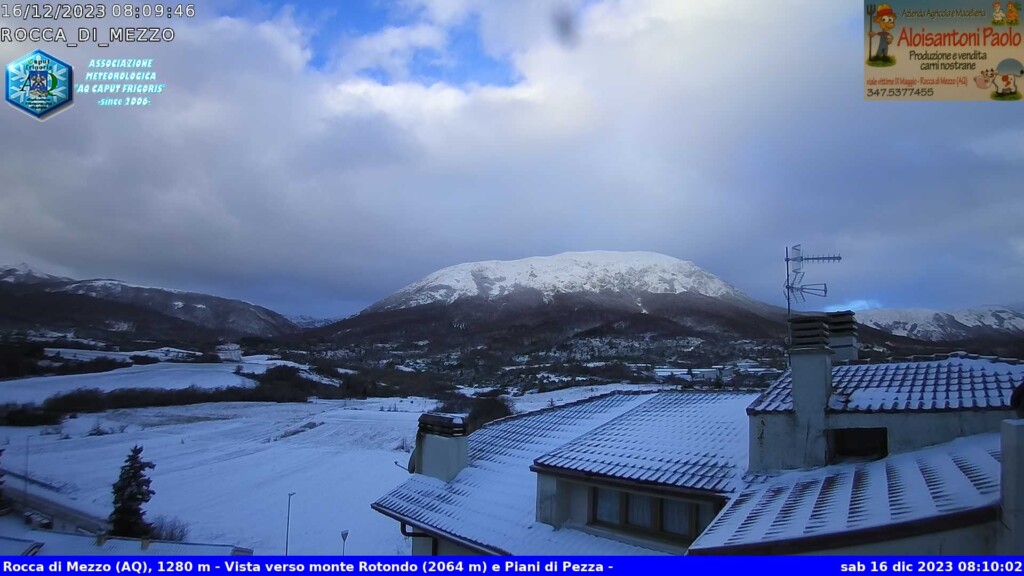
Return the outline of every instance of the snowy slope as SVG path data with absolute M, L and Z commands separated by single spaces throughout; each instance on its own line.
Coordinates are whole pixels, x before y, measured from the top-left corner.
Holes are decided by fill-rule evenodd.
M 207 364 L 159 363 L 150 365 L 134 366 L 101 373 L 34 377 L 0 382 L 0 397 L 3 402 L 26 403 L 40 403 L 51 396 L 79 389 L 97 389 L 105 391 L 127 388 L 183 389 L 193 386 L 206 389 L 230 387 L 250 387 L 255 385 L 255 381 L 233 373 L 238 363 Z M 242 364 L 246 372 L 263 373 L 271 366 L 267 364 Z
M 161 515 L 176 516 L 190 525 L 190 541 L 233 544 L 251 548 L 258 554 L 283 554 L 288 495 L 291 491 L 290 554 L 341 554 L 340 530 L 350 530 L 346 553 L 365 555 L 408 555 L 410 542 L 400 534 L 398 523 L 370 509 L 370 504 L 407 477 L 408 452 L 403 449 L 414 444 L 418 416 L 425 404 L 393 399 L 401 411 L 347 409 L 345 402 L 282 404 L 231 403 L 115 411 L 65 421 L 60 434 L 40 435 L 40 428 L 0 428 L 0 434 L 11 442 L 3 460 L 14 473 L 24 471 L 25 447 L 29 446 L 30 477 L 61 488 L 61 496 L 102 519 L 110 513 L 111 487 L 131 446 L 144 446 L 143 456 L 157 465 L 149 474 L 155 494 L 145 508 L 149 520 Z M 95 424 L 114 433 L 100 436 L 87 435 Z M 0 535 L 18 536 L 9 527 L 0 524 Z M 32 485 L 32 491 L 41 493 L 43 489 Z
M 949 312 L 945 312 L 923 309 L 874 309 L 857 312 L 857 320 L 866 325 L 890 332 L 897 335 L 929 340 L 952 340 L 972 337 L 983 333 L 1000 332 L 1024 336 L 1024 314 L 1002 306 L 987 306 Z
M 420 398 L 372 398 L 304 403 L 226 403 L 113 411 L 65 420 L 58 433 L 41 428 L 0 427 L 5 467 L 19 474 L 28 466 L 31 478 L 62 488 L 60 493 L 47 495 L 102 518 L 110 511 L 110 488 L 129 449 L 136 444 L 144 446 L 143 456 L 157 465 L 149 474 L 156 494 L 145 507 L 148 519 L 161 515 L 175 516 L 189 524 L 191 541 L 243 545 L 262 555 L 283 553 L 289 491 L 296 493 L 291 502 L 290 553 L 298 555 L 333 555 L 341 553 L 340 531 L 350 530 L 346 553 L 353 555 L 408 555 L 411 542 L 400 534 L 398 523 L 372 510 L 369 505 L 409 477 L 406 468 L 420 413 L 436 409 L 437 401 Z M 550 400 L 559 404 L 608 392 L 606 387 L 576 389 L 515 399 L 517 411 L 548 407 Z M 8 525 L 0 521 L 0 536 L 19 537 L 19 522 Z M 113 432 L 102 436 L 88 436 L 95 425 Z M 33 484 L 29 491 L 43 493 L 44 489 Z M 111 379 L 114 372 L 94 376 Z
M 117 280 L 103 279 L 94 279 L 67 283 L 48 289 L 52 291 L 83 295 L 100 299 L 126 303 L 142 307 L 214 330 L 229 330 L 238 334 L 279 335 L 296 331 L 297 327 L 286 318 L 268 309 L 244 301 L 223 298 L 206 294 L 170 289 L 135 285 Z
M 286 316 L 292 323 L 301 328 L 317 328 L 329 325 L 343 319 L 343 317 L 327 318 L 322 318 L 305 315 L 294 315 L 292 316 Z
M 24 263 L 16 265 L 0 265 L 0 282 L 9 283 L 32 284 L 62 282 L 69 282 L 73 279 L 48 274 L 37 270 Z
M 461 298 L 478 296 L 491 299 L 507 295 L 519 289 L 539 290 L 547 299 L 556 294 L 587 292 L 632 292 L 670 294 L 690 292 L 718 298 L 729 296 L 747 300 L 747 296 L 729 284 L 692 263 L 661 254 L 646 252 L 596 252 L 570 252 L 548 257 L 535 257 L 512 261 L 490 261 L 462 264 L 442 269 L 403 289 L 374 306 L 378 310 L 407 308 L 437 302 L 449 304 Z

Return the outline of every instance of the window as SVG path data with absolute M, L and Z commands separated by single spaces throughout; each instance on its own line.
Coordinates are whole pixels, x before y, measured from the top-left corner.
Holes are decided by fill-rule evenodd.
M 629 525 L 646 529 L 655 529 L 653 521 L 654 511 L 654 498 L 647 496 L 635 494 L 627 494 L 627 510 L 628 516 L 627 520 Z
M 691 528 L 693 521 L 693 506 L 691 503 L 674 500 L 663 500 L 662 526 L 662 530 L 667 533 L 687 537 L 691 537 Z
M 595 494 L 594 501 L 595 501 L 593 519 L 598 522 L 616 525 L 621 523 L 621 493 L 616 490 L 598 488 L 594 490 Z
M 882 458 L 888 455 L 887 438 L 887 428 L 857 428 L 835 429 L 828 430 L 828 451 L 830 463 L 855 460 L 874 460 Z
M 696 538 L 712 521 L 718 510 L 718 506 L 714 502 L 665 498 L 605 488 L 591 488 L 590 523 L 614 529 L 657 537 L 677 542 L 689 542 Z

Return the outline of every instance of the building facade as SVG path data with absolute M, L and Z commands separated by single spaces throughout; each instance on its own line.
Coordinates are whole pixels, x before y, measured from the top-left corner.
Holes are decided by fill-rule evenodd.
M 763 393 L 683 391 L 640 394 L 618 393 L 496 421 L 467 436 L 459 415 L 423 415 L 408 480 L 373 504 L 376 510 L 398 521 L 404 534 L 413 537 L 413 554 L 485 554 L 552 555 L 855 553 L 896 554 L 992 554 L 1024 551 L 1024 420 L 1016 420 L 1011 397 L 1024 379 L 1024 365 L 1014 360 L 958 354 L 870 363 L 857 360 L 857 333 L 852 312 L 794 318 L 791 325 L 790 369 Z

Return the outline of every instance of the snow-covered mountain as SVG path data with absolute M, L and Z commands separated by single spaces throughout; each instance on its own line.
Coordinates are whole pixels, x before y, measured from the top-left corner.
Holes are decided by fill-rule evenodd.
M 86 328 L 100 331 L 105 324 L 113 331 L 132 333 L 158 325 L 166 327 L 167 332 L 202 334 L 208 337 L 234 337 L 246 335 L 275 336 L 296 332 L 300 329 L 286 318 L 270 310 L 247 302 L 198 293 L 156 287 L 140 286 L 110 279 L 78 280 L 45 273 L 23 265 L 0 267 L 0 311 L 7 310 L 12 312 L 0 314 L 0 327 L 35 328 Z M 116 307 L 98 305 L 95 301 L 117 303 Z
M 902 336 L 932 341 L 955 340 L 999 334 L 1008 334 L 1024 336 L 1024 314 L 1005 306 L 986 306 L 976 308 L 947 312 L 923 309 L 874 309 L 857 312 L 857 320 L 863 324 Z
M 306 315 L 292 315 L 287 317 L 292 323 L 301 328 L 318 328 L 337 322 L 344 317 L 326 318 L 322 318 Z
M 782 339 L 785 327 L 785 311 L 750 299 L 743 292 L 691 262 L 649 252 L 574 252 L 512 261 L 491 261 L 463 264 L 441 269 L 381 300 L 359 314 L 314 331 L 319 338 L 339 346 L 364 346 L 382 342 L 401 344 L 427 342 L 436 349 L 486 348 L 492 352 L 517 354 L 532 350 L 571 346 L 580 341 L 639 342 L 691 337 L 729 341 L 747 338 Z
M 490 261 L 462 264 L 442 269 L 406 287 L 371 307 L 375 311 L 403 309 L 434 303 L 451 304 L 462 298 L 479 297 L 488 300 L 502 298 L 524 290 L 537 291 L 547 303 L 556 295 L 585 293 L 600 294 L 697 294 L 714 298 L 730 298 L 752 302 L 745 294 L 721 279 L 691 262 L 656 253 L 644 252 L 570 252 L 548 257 L 536 257 L 510 261 Z
M 206 294 L 170 289 L 135 285 L 116 280 L 104 279 L 76 281 L 47 289 L 53 292 L 63 292 L 128 303 L 154 310 L 166 315 L 193 323 L 206 328 L 242 335 L 274 336 L 294 332 L 298 329 L 291 321 L 276 312 L 244 301 L 223 298 Z
M 69 278 L 48 274 L 37 270 L 24 263 L 16 265 L 0 265 L 0 282 L 15 284 L 33 284 L 52 283 L 69 282 L 74 280 Z

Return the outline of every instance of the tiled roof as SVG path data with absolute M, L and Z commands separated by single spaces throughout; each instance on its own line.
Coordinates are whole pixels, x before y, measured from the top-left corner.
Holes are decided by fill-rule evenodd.
M 837 412 L 876 412 L 1010 409 L 1010 400 L 1014 387 L 1024 380 L 1024 363 L 1014 360 L 955 353 L 938 359 L 865 364 L 857 363 L 836 366 L 832 368 L 833 392 L 828 409 Z M 793 411 L 791 372 L 787 371 L 746 410 L 750 414 Z
M 646 550 L 573 530 L 555 530 L 550 526 L 536 522 L 536 476 L 529 468 L 533 459 L 624 413 L 650 399 L 652 395 L 614 394 L 582 402 L 497 421 L 468 436 L 469 448 L 468 465 L 449 483 L 417 473 L 377 501 L 374 508 L 419 527 L 442 533 L 498 553 L 521 554 L 639 554 Z
M 747 464 L 748 448 L 748 418 L 744 410 L 758 394 L 754 393 L 713 392 L 670 392 L 661 394 L 629 412 L 538 458 L 535 463 L 539 467 L 671 487 L 729 493 L 738 489 Z
M 15 556 L 30 555 L 42 545 L 35 541 L 3 536 L 0 536 L 0 556 Z
M 669 392 L 658 394 L 614 394 L 565 406 L 497 421 L 470 435 L 468 465 L 450 483 L 417 474 L 376 502 L 374 508 L 416 527 L 444 534 L 496 553 L 540 555 L 617 555 L 656 554 L 660 552 L 570 529 L 559 530 L 536 521 L 536 474 L 529 469 L 535 459 L 586 438 L 610 440 L 595 445 L 608 451 L 621 449 L 623 458 L 628 458 L 633 450 L 642 449 L 631 440 L 634 428 L 664 446 L 683 430 L 661 431 L 670 419 L 699 418 L 700 413 L 735 412 L 734 416 L 746 420 L 743 409 L 753 395 L 683 392 Z M 710 449 L 726 443 L 725 437 L 706 444 L 707 454 L 700 464 L 715 461 Z M 678 458 L 698 455 L 671 449 L 666 454 Z M 741 437 L 733 436 L 731 444 L 747 445 L 745 432 Z M 623 444 L 616 443 L 616 429 L 629 436 Z M 644 458 L 649 464 L 657 460 L 654 451 L 646 451 Z M 710 396 L 716 397 L 730 408 L 715 408 Z M 709 478 L 714 479 L 720 468 L 707 466 Z M 623 420 L 629 424 L 622 427 L 605 425 Z M 704 420 L 705 425 L 714 427 L 713 418 Z M 672 415 L 663 415 L 661 411 L 674 411 Z M 688 396 L 695 400 L 685 401 L 679 399 Z M 737 446 L 729 446 L 730 455 Z
M 744 490 L 728 504 L 708 528 L 690 547 L 690 554 L 770 553 L 779 551 L 778 546 L 793 540 L 800 540 L 800 550 L 812 551 L 814 539 L 846 534 L 844 545 L 856 545 L 855 532 L 864 535 L 883 528 L 890 529 L 926 521 L 934 528 L 939 518 L 996 507 L 1000 496 L 1000 434 L 985 434 L 961 439 L 930 448 L 895 455 L 873 462 L 830 466 L 808 471 L 788 473 Z

